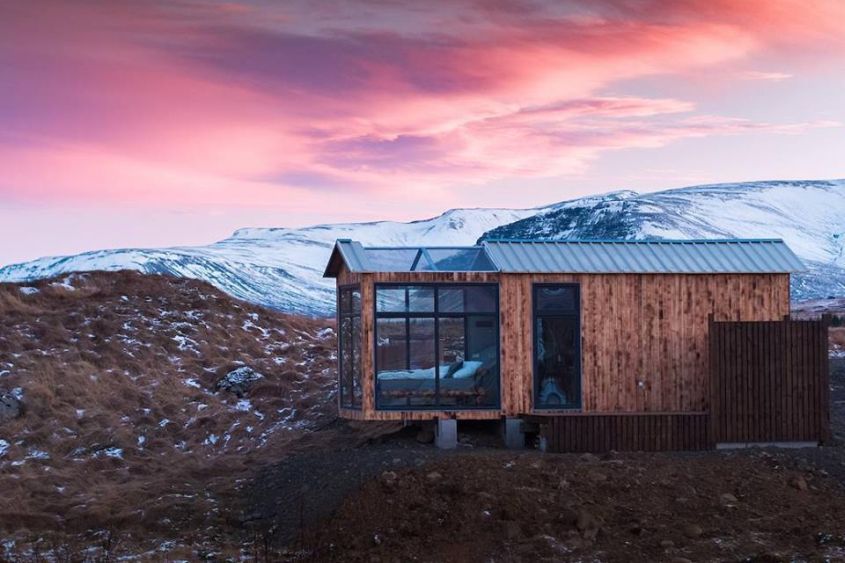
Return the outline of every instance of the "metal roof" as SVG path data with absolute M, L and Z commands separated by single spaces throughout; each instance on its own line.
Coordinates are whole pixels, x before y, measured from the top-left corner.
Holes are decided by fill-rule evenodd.
M 483 242 L 480 246 L 456 247 L 366 247 L 352 240 L 340 239 L 336 243 L 325 272 L 324 277 L 336 277 L 342 262 L 350 272 L 493 271 L 509 273 L 635 273 L 654 274 L 669 273 L 702 274 L 731 273 L 786 273 L 804 270 L 804 265 L 781 239 L 599 241 L 492 240 Z
M 701 274 L 730 273 L 783 273 L 804 270 L 803 264 L 781 239 L 730 239 L 726 240 L 660 240 L 638 241 L 486 241 L 482 245 L 499 272 L 546 273 L 557 272 L 580 273 L 678 273 Z

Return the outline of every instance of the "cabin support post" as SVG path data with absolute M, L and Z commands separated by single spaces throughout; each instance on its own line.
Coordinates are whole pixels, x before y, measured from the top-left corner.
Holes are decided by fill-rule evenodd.
M 448 419 L 438 418 L 435 425 L 435 445 L 441 449 L 454 449 L 457 445 L 457 419 Z
M 503 438 L 506 448 L 511 449 L 521 449 L 525 448 L 525 434 L 523 430 L 521 417 L 505 417 L 502 422 L 502 428 Z

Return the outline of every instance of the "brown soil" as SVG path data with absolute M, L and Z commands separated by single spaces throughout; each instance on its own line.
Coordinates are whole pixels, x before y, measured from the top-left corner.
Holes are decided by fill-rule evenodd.
M 515 453 L 489 447 L 490 427 L 463 425 L 459 449 L 448 453 L 415 442 L 411 431 L 380 438 L 376 443 L 312 449 L 265 469 L 250 489 L 251 527 L 262 540 L 255 556 L 322 561 L 566 561 L 739 560 L 766 561 L 845 559 L 845 360 L 832 361 L 832 415 L 834 439 L 827 447 L 790 450 L 779 449 L 657 454 L 636 453 L 601 456 L 554 455 L 535 452 Z
M 0 284 L 0 392 L 20 388 L 27 408 L 23 418 L 0 424 L 0 437 L 10 445 L 0 459 L 0 560 L 104 560 L 133 555 L 145 560 L 226 559 L 345 561 L 561 561 L 845 559 L 845 363 L 834 360 L 831 400 L 834 442 L 830 447 L 795 450 L 611 455 L 602 457 L 511 452 L 498 449 L 495 425 L 461 423 L 460 448 L 449 453 L 415 441 L 415 429 L 388 424 L 348 424 L 335 419 L 334 335 L 331 322 L 288 316 L 236 301 L 200 282 L 123 272 L 86 274 L 28 284 L 40 290 L 28 296 L 15 284 Z M 265 375 L 242 399 L 213 387 L 228 370 L 246 364 Z
M 558 561 L 562 560 L 641 561 L 684 557 L 695 560 L 735 560 L 766 557 L 786 559 L 845 555 L 845 493 L 839 483 L 816 470 L 797 470 L 789 458 L 776 453 L 621 455 L 601 457 L 529 453 L 515 455 L 500 451 L 494 453 L 461 455 L 427 465 L 421 470 L 387 471 L 345 502 L 330 524 L 319 528 L 314 539 L 313 559 L 345 561 Z

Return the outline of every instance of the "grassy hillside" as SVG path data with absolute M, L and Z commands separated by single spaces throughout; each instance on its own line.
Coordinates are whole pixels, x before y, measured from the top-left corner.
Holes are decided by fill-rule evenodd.
M 231 517 L 242 476 L 261 463 L 280 458 L 291 440 L 333 420 L 335 337 L 332 322 L 285 315 L 238 301 L 202 282 L 129 272 L 80 274 L 28 284 L 0 284 L 0 395 L 21 398 L 23 415 L 0 423 L 0 487 L 4 509 L 0 511 L 0 537 L 6 538 L 6 556 L 18 549 L 68 549 L 68 538 L 74 537 L 80 546 L 173 537 L 175 530 L 189 530 L 201 544 L 206 530 Z M 263 376 L 238 393 L 215 388 L 233 370 L 246 367 Z

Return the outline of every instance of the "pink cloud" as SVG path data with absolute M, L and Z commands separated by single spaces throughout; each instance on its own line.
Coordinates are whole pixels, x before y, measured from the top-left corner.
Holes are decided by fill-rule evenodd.
M 516 177 L 545 177 L 583 172 L 607 150 L 660 147 L 678 139 L 759 132 L 793 133 L 829 123 L 756 121 L 735 116 L 701 115 L 692 100 L 611 93 L 618 85 L 645 77 L 713 72 L 713 81 L 732 79 L 750 59 L 774 51 L 842 53 L 843 43 L 837 24 L 845 14 L 845 4 L 834 1 L 807 6 L 794 0 L 734 3 L 701 0 L 684 2 L 513 3 L 456 1 L 440 12 L 423 10 L 416 3 L 286 4 L 241 3 L 83 4 L 56 2 L 6 4 L 0 10 L 0 81 L 0 167 L 12 171 L 0 179 L 0 197 L 39 201 L 91 199 L 180 205 L 258 205 L 294 209 L 325 205 L 334 192 L 386 193 L 401 185 L 413 202 L 463 186 Z M 788 74 L 745 71 L 743 77 L 772 82 Z
M 751 70 L 749 71 L 742 72 L 738 75 L 741 79 L 748 80 L 756 80 L 777 82 L 792 78 L 792 74 L 780 72 L 755 71 Z

